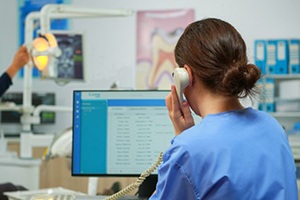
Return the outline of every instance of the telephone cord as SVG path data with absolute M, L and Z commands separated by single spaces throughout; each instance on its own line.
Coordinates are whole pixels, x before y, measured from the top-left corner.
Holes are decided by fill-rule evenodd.
M 108 197 L 103 200 L 116 200 L 121 197 L 127 194 L 134 189 L 140 186 L 146 178 L 147 177 L 159 166 L 162 161 L 162 157 L 163 153 L 161 152 L 158 157 L 155 163 L 148 169 L 141 174 L 138 178 L 136 182 L 132 183 L 120 191 L 114 194 L 109 197 Z

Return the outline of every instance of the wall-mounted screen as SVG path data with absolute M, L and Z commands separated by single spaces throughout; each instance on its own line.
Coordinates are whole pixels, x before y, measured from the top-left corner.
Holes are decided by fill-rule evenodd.
M 53 33 L 57 41 L 57 43 L 61 51 L 61 55 L 57 58 L 54 65 L 54 69 L 47 68 L 41 72 L 42 78 L 49 78 L 53 79 L 67 82 L 72 81 L 85 81 L 84 46 L 84 34 L 80 32 L 64 31 L 52 31 L 51 29 L 51 33 Z

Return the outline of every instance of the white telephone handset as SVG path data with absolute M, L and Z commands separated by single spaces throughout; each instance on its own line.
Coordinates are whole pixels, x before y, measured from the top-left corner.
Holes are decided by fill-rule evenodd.
M 189 84 L 189 76 L 187 70 L 184 68 L 175 68 L 174 72 L 172 74 L 174 80 L 174 84 L 176 88 L 177 95 L 179 100 L 180 106 L 181 107 L 183 100 L 183 89 L 187 87 Z

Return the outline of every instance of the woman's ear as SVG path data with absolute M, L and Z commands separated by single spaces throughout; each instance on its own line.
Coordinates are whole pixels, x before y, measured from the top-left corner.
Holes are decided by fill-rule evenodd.
M 193 73 L 191 69 L 188 65 L 184 65 L 184 68 L 187 70 L 189 78 L 189 86 L 192 86 L 194 82 L 194 78 Z

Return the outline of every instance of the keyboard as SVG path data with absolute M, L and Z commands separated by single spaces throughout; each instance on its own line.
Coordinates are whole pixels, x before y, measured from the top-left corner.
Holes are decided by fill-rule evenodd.
M 105 200 L 103 199 L 110 197 L 108 196 L 83 196 L 77 195 L 79 196 L 76 196 L 75 200 Z M 118 198 L 118 200 L 148 200 L 148 198 L 144 198 L 136 196 L 133 196 L 128 195 Z M 62 200 L 64 200 L 63 198 Z

